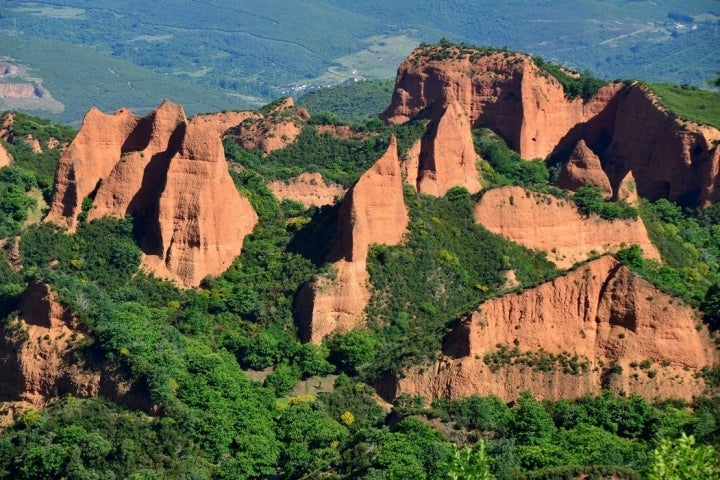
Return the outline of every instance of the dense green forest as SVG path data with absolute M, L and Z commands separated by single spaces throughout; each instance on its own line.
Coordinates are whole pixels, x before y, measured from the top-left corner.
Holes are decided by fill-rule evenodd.
M 281 95 L 299 95 L 320 88 L 360 79 L 392 79 L 401 60 L 421 42 L 436 42 L 443 37 L 470 44 L 506 46 L 607 79 L 640 78 L 653 82 L 670 82 L 709 88 L 720 64 L 720 51 L 709 46 L 717 44 L 720 11 L 706 0 L 652 2 L 648 0 L 577 0 L 570 11 L 565 4 L 542 0 L 522 1 L 380 1 L 347 2 L 335 0 L 251 0 L 240 3 L 227 0 L 145 2 L 134 0 L 119 4 L 109 1 L 55 0 L 36 3 L 13 0 L 0 3 L 0 43 L 4 57 L 29 69 L 22 78 L 47 89 L 66 109 L 52 118 L 76 122 L 92 105 L 111 111 L 123 106 L 152 108 L 165 96 L 185 105 L 190 113 L 222 109 L 254 108 Z M 9 77 L 4 80 L 19 81 L 20 77 Z
M 47 143 L 51 137 L 67 143 L 76 132 L 71 128 L 27 115 L 16 115 L 15 132 L 32 134 L 45 147 L 42 154 L 33 153 L 20 134 L 4 144 L 16 162 L 0 170 L 0 237 L 20 236 L 21 270 L 16 270 L 0 255 L 0 306 L 4 329 L 13 329 L 17 299 L 30 281 L 47 282 L 90 332 L 76 349 L 82 360 L 102 368 L 114 368 L 156 407 L 144 410 L 119 405 L 104 397 L 85 399 L 63 396 L 43 410 L 30 409 L 0 433 L 0 478 L 25 479 L 374 479 L 563 479 L 586 473 L 592 478 L 716 478 L 720 470 L 720 402 L 710 394 L 689 403 L 674 401 L 652 404 L 642 398 L 608 392 L 575 400 L 541 401 L 525 391 L 510 405 L 493 396 L 437 399 L 428 406 L 422 397 L 400 396 L 387 405 L 378 398 L 373 387 L 380 378 L 434 360 L 447 327 L 484 300 L 504 292 L 502 272 L 515 269 L 521 290 L 562 274 L 546 258 L 487 231 L 472 220 L 473 196 L 459 187 L 438 198 L 404 190 L 411 221 L 404 245 L 373 247 L 367 262 L 373 288 L 367 329 L 331 336 L 320 345 L 301 344 L 292 310 L 296 291 L 316 274 L 329 272 L 325 260 L 333 235 L 338 205 L 307 209 L 294 201 L 278 201 L 267 187 L 268 179 L 288 178 L 310 167 L 326 178 L 350 186 L 385 149 L 391 133 L 398 137 L 401 153 L 424 132 L 424 122 L 387 128 L 366 112 L 352 116 L 334 94 L 314 99 L 313 110 L 329 112 L 306 124 L 296 143 L 265 157 L 224 140 L 236 187 L 248 197 L 261 218 L 240 255 L 223 275 L 206 278 L 199 289 L 181 290 L 173 284 L 138 271 L 141 257 L 131 219 L 82 220 L 75 235 L 27 216 L 49 198 L 59 151 Z M 700 211 L 684 209 L 668 201 L 643 202 L 636 208 L 607 201 L 590 186 L 573 194 L 551 185 L 552 173 L 542 161 L 524 162 L 494 132 L 481 128 L 473 133 L 486 189 L 511 184 L 569 199 L 582 211 L 610 218 L 642 217 L 663 258 L 662 264 L 644 259 L 634 247 L 622 251 L 616 256 L 650 281 L 699 308 L 711 330 L 720 326 L 720 215 L 716 206 Z M 350 121 L 360 136 L 350 140 L 319 133 L 317 123 L 339 124 Z M 369 86 L 385 94 L 383 84 L 354 86 L 359 95 Z M 718 387 L 718 371 L 707 371 L 708 382 Z

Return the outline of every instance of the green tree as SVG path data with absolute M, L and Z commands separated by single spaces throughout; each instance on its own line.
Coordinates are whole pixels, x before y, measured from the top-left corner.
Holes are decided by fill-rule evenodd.
M 522 391 L 518 399 L 518 404 L 516 408 L 512 410 L 512 414 L 510 424 L 510 431 L 515 437 L 519 444 L 528 445 L 539 445 L 549 442 L 555 432 L 556 428 L 550 415 L 529 391 Z
M 454 451 L 451 456 L 444 465 L 446 478 L 453 480 L 494 480 L 495 476 L 490 473 L 490 469 L 491 459 L 486 450 L 486 443 L 481 439 L 473 448 L 467 446 Z
M 720 477 L 720 460 L 717 453 L 711 445 L 696 445 L 694 436 L 688 436 L 684 434 L 677 440 L 663 439 L 651 455 L 652 460 L 647 473 L 647 480 L 715 480 Z

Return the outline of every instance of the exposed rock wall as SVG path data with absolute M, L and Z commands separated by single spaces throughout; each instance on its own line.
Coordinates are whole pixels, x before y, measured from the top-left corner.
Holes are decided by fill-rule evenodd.
M 447 337 L 443 349 L 446 356 L 429 368 L 414 367 L 404 378 L 395 380 L 386 386 L 396 394 L 405 393 L 425 395 L 427 402 L 438 396 L 454 397 L 476 393 L 481 395 L 496 394 L 509 401 L 515 399 L 521 390 L 530 389 L 540 397 L 554 399 L 600 393 L 600 388 L 610 388 L 617 392 L 636 393 L 650 399 L 681 398 L 689 400 L 703 392 L 705 382 L 694 374 L 703 367 L 716 365 L 719 359 L 705 328 L 697 329 L 699 319 L 693 310 L 680 301 L 661 292 L 607 255 L 593 261 L 564 276 L 531 289 L 487 301 L 457 325 Z M 555 365 L 547 371 L 519 362 L 521 355 L 540 351 L 554 355 Z M 516 348 L 516 352 L 499 361 L 494 372 L 483 357 L 498 351 L 498 345 L 504 346 L 508 352 Z M 586 362 L 587 368 L 571 373 L 557 360 L 563 353 L 568 360 L 577 354 L 577 362 Z
M 146 392 L 126 380 L 110 365 L 91 365 L 86 363 L 78 348 L 82 341 L 89 333 L 85 326 L 60 301 L 48 285 L 34 281 L 20 297 L 18 316 L 0 329 L 0 402 L 26 402 L 40 408 L 50 401 L 66 394 L 86 398 L 100 395 L 120 403 L 152 413 L 157 411 Z
M 638 195 L 651 200 L 662 198 L 692 204 L 698 203 L 706 205 L 720 199 L 719 179 L 720 151 L 720 130 L 680 120 L 677 116 L 658 105 L 654 96 L 643 86 L 636 84 L 622 89 L 618 94 L 617 111 L 612 129 L 612 140 L 603 155 L 607 158 L 607 172 L 612 183 L 616 185 L 632 170 L 635 177 Z
M 220 135 L 229 124 L 242 117 L 241 113 L 222 116 L 200 116 L 188 121 L 181 106 L 166 101 L 146 117 L 137 117 L 125 109 L 108 116 L 94 109 L 88 113 L 76 138 L 64 153 L 56 174 L 56 190 L 47 220 L 65 225 L 74 230 L 84 197 L 94 197 L 88 220 L 109 216 L 123 217 L 128 214 L 136 215 L 143 227 L 141 246 L 144 266 L 159 276 L 173 279 L 185 286 L 197 286 L 205 276 L 221 274 L 240 252 L 244 237 L 251 232 L 257 221 L 257 216 L 246 198 L 238 193 L 229 174 Z
M 402 123 L 427 111 L 428 107 L 455 98 L 468 115 L 471 127 L 488 126 L 503 136 L 510 147 L 518 151 L 523 158 L 545 158 L 575 126 L 594 116 L 604 108 L 610 95 L 604 92 L 587 102 L 580 99 L 568 100 L 560 83 L 551 76 L 544 74 L 528 55 L 506 52 L 495 52 L 474 59 L 469 55 L 452 55 L 448 58 L 434 59 L 433 53 L 440 47 L 419 47 L 400 65 L 391 105 L 383 114 L 382 118 L 391 123 Z M 613 91 L 619 87 L 611 86 L 607 89 Z
M 476 163 L 479 158 L 474 149 L 470 122 L 467 114 L 456 100 L 452 99 L 445 104 L 438 107 L 439 112 L 434 115 L 418 145 L 410 149 L 406 162 L 408 171 L 406 175 L 419 192 L 442 197 L 453 186 L 463 186 L 473 194 L 481 190 Z M 410 169 L 417 170 L 410 173 Z
M 572 152 L 568 161 L 561 169 L 559 175 L 557 183 L 559 187 L 575 191 L 587 183 L 600 187 L 606 196 L 613 196 L 613 191 L 609 180 L 602 168 L 600 159 L 586 144 L 584 140 L 580 140 Z
M 595 254 L 613 252 L 637 243 L 647 258 L 660 259 L 658 251 L 649 240 L 646 229 L 641 219 L 608 221 L 594 215 L 587 217 L 581 215 L 572 201 L 558 198 L 550 195 L 534 193 L 519 187 L 508 186 L 486 191 L 476 204 L 475 211 L 475 221 L 489 230 L 529 248 L 543 250 L 559 268 L 566 268 Z
M 259 149 L 266 155 L 276 150 L 281 149 L 292 143 L 300 133 L 304 122 L 311 117 L 305 108 L 295 108 L 292 98 L 288 97 L 265 115 L 256 113 L 249 116 L 231 131 L 237 143 L 247 150 Z
M 471 127 L 487 126 L 501 135 L 524 158 L 545 158 L 552 153 L 570 152 L 581 140 L 599 157 L 616 198 L 620 183 L 631 170 L 635 174 L 638 195 L 653 200 L 663 198 L 688 204 L 705 206 L 720 199 L 720 129 L 682 120 L 659 105 L 655 97 L 641 84 L 612 83 L 601 88 L 588 100 L 567 98 L 560 83 L 553 77 L 540 69 L 529 55 L 506 52 L 463 53 L 456 47 L 429 46 L 416 49 L 400 66 L 391 104 L 382 117 L 389 123 L 402 123 L 416 116 L 437 120 L 439 106 L 456 99 L 461 110 L 467 113 Z M 607 185 L 597 170 L 590 180 L 597 181 L 607 192 Z M 442 151 L 436 149 L 433 154 L 436 164 L 442 157 Z
M 0 400 L 23 400 L 38 405 L 43 404 L 46 398 L 66 393 L 84 397 L 97 395 L 99 391 L 100 375 L 98 371 L 89 370 L 82 367 L 75 351 L 77 343 L 86 335 L 81 324 L 58 301 L 46 284 L 33 283 L 21 297 L 19 307 L 19 316 L 0 331 L 0 369 L 3 373 L 0 377 Z
M 323 337 L 335 331 L 346 331 L 361 326 L 364 322 L 363 311 L 370 297 L 367 282 L 369 278 L 366 268 L 366 260 L 369 246 L 376 243 L 391 245 L 400 243 L 407 228 L 408 216 L 403 198 L 402 179 L 397 150 L 397 141 L 392 137 L 386 153 L 366 172 L 346 194 L 338 215 L 337 233 L 328 260 L 333 262 L 332 274 L 319 277 L 303 287 L 296 302 L 296 315 L 304 341 L 319 343 Z
M 269 188 L 278 199 L 282 200 L 287 199 L 296 201 L 302 203 L 305 207 L 331 205 L 335 203 L 336 199 L 342 197 L 346 191 L 341 185 L 335 184 L 326 185 L 321 173 L 307 173 L 307 172 L 287 181 L 274 181 L 269 184 Z

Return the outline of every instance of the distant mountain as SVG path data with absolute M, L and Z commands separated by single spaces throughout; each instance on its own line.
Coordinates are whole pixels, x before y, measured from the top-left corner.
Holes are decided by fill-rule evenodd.
M 94 1 L 91 9 L 82 0 L 58 0 L 41 4 L 13 1 L 0 3 L 0 38 L 3 54 L 28 67 L 41 86 L 68 109 L 62 113 L 46 108 L 55 118 L 78 121 L 80 113 L 95 105 L 109 111 L 138 98 L 138 106 L 149 108 L 166 96 L 184 104 L 189 113 L 218 109 L 252 108 L 283 94 L 295 95 L 325 86 L 365 79 L 392 78 L 400 61 L 421 42 L 436 42 L 442 37 L 471 44 L 503 46 L 532 53 L 603 78 L 642 78 L 649 81 L 668 81 L 705 87 L 720 67 L 720 52 L 710 46 L 718 44 L 720 12 L 712 1 L 578 1 L 571 4 L 538 0 L 509 2 L 464 0 L 451 2 L 426 1 L 364 2 L 279 0 L 233 2 L 229 0 L 186 2 L 175 0 L 148 3 L 132 0 L 119 5 L 108 0 Z M 108 58 L 132 63 L 138 70 Z M 49 41 L 40 47 L 35 40 Z

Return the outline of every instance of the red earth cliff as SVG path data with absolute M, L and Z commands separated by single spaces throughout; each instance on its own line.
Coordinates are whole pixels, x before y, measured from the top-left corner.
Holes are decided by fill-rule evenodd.
M 605 220 L 595 215 L 586 217 L 579 212 L 571 200 L 562 199 L 546 194 L 535 193 L 516 186 L 507 186 L 486 191 L 476 204 L 475 211 L 475 221 L 490 231 L 503 236 L 528 248 L 543 250 L 559 268 L 566 268 L 593 255 L 615 251 L 637 243 L 647 258 L 660 259 L 658 251 L 649 240 L 646 229 L 641 219 L 629 220 Z
M 320 173 L 308 173 L 306 172 L 286 182 L 280 180 L 271 182 L 268 187 L 279 200 L 289 199 L 302 203 L 305 207 L 331 205 L 345 194 L 345 188 L 337 184 L 326 185 L 325 181 Z
M 239 194 L 229 174 L 221 140 L 221 133 L 235 118 L 200 116 L 188 121 L 180 105 L 166 101 L 146 117 L 138 117 L 124 109 L 109 116 L 93 109 L 86 116 L 78 135 L 66 150 L 57 168 L 55 193 L 47 220 L 75 229 L 84 197 L 94 197 L 88 216 L 88 221 L 105 216 L 123 217 L 132 213 L 142 224 L 144 233 L 141 242 L 144 266 L 159 276 L 174 279 L 184 286 L 198 286 L 205 276 L 221 274 L 240 252 L 244 237 L 251 232 L 257 221 L 257 216 L 246 198 Z
M 580 140 L 570 155 L 568 162 L 561 168 L 557 183 L 559 187 L 575 191 L 580 187 L 588 183 L 600 187 L 606 196 L 612 196 L 613 192 L 608 178 L 602 168 L 600 159 L 586 144 L 584 140 Z
M 309 113 L 303 108 L 295 108 L 292 98 L 288 97 L 273 107 L 267 114 L 255 113 L 249 116 L 235 128 L 231 132 L 238 144 L 247 150 L 259 149 L 266 155 L 276 150 L 281 149 L 292 143 L 300 133 L 303 125 L 310 117 Z
M 101 395 L 121 403 L 150 412 L 157 408 L 151 404 L 149 397 L 133 384 L 126 382 L 114 368 L 103 365 L 87 365 L 78 348 L 88 331 L 85 327 L 59 300 L 54 292 L 45 284 L 36 282 L 30 284 L 20 298 L 17 316 L 0 329 L 0 402 L 28 402 L 37 407 L 43 406 L 49 401 L 65 394 L 70 394 L 77 397 L 89 397 Z
M 348 331 L 364 324 L 363 311 L 370 297 L 367 284 L 369 277 L 366 268 L 366 260 L 369 247 L 373 244 L 395 245 L 402 241 L 408 222 L 408 216 L 403 197 L 402 180 L 395 137 L 391 137 L 387 151 L 355 184 L 348 192 L 343 200 L 338 216 L 337 233 L 328 259 L 332 264 L 330 273 L 316 278 L 300 290 L 296 304 L 296 313 L 303 340 L 318 343 L 327 335 L 335 331 Z
M 719 359 L 705 328 L 696 328 L 699 320 L 692 308 L 658 290 L 611 257 L 605 256 L 584 265 L 562 277 L 525 291 L 506 295 L 486 302 L 460 322 L 446 337 L 443 349 L 444 356 L 431 367 L 414 367 L 402 377 L 385 383 L 386 393 L 423 395 L 428 402 L 437 397 L 455 397 L 473 394 L 495 394 L 507 401 L 515 399 L 522 390 L 529 389 L 537 396 L 548 399 L 573 398 L 589 393 L 598 394 L 603 387 L 619 392 L 637 393 L 651 400 L 678 398 L 690 400 L 704 391 L 704 381 L 695 375 L 702 367 L 716 365 Z
M 392 103 L 381 117 L 391 124 L 403 123 L 418 115 L 427 116 L 433 105 L 446 103 L 453 97 L 468 115 L 471 127 L 488 126 L 498 133 L 524 158 L 545 158 L 575 126 L 591 118 L 601 111 L 618 86 L 608 86 L 589 101 L 567 99 L 562 86 L 554 77 L 543 72 L 529 55 L 509 52 L 486 51 L 470 48 L 430 46 L 417 48 L 399 67 Z
M 467 114 L 456 100 L 450 99 L 445 104 L 437 106 L 438 112 L 433 114 L 422 139 L 409 150 L 405 163 L 406 181 L 415 187 L 419 192 L 442 197 L 451 187 L 460 186 L 467 188 L 472 194 L 482 190 L 476 165 L 479 158 L 474 149 L 471 127 Z
M 443 45 L 419 47 L 399 67 L 391 105 L 381 117 L 391 124 L 403 123 L 415 117 L 437 119 L 439 107 L 456 98 L 462 111 L 467 112 L 471 128 L 489 127 L 503 137 L 509 146 L 526 158 L 566 157 L 581 140 L 600 158 L 613 192 L 617 192 L 620 183 L 631 170 L 635 176 L 638 196 L 653 200 L 663 198 L 689 205 L 706 206 L 720 199 L 720 130 L 682 119 L 662 106 L 648 88 L 640 84 L 613 83 L 602 87 L 589 99 L 568 98 L 558 80 L 525 54 Z M 436 162 L 442 158 L 442 151 L 435 151 Z M 605 180 L 599 180 L 605 190 Z

